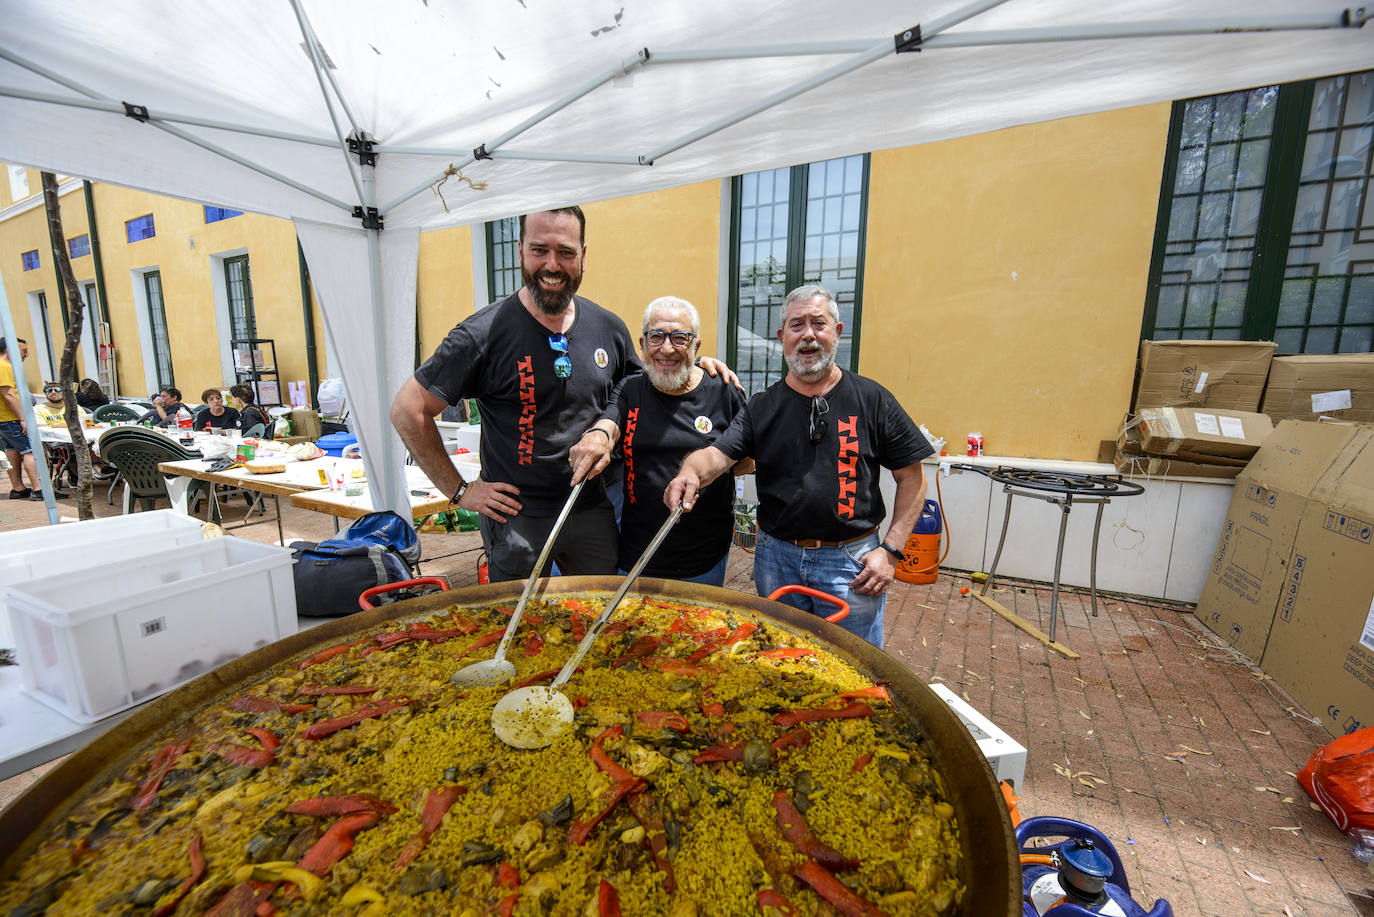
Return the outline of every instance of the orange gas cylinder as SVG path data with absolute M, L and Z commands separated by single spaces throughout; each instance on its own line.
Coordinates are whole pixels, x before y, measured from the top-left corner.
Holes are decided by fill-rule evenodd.
M 927 500 L 913 532 L 909 537 L 904 548 L 904 558 L 896 566 L 895 575 L 898 580 L 915 584 L 927 584 L 936 582 L 938 572 L 940 541 L 942 529 L 939 504 L 932 500 Z
M 484 551 L 478 560 L 477 569 L 478 582 L 484 585 L 490 582 L 488 559 Z

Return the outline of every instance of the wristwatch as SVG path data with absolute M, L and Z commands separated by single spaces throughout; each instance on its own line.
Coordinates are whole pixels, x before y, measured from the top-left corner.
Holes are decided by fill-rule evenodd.
M 450 499 L 450 506 L 457 506 L 466 490 L 471 486 L 470 482 L 463 481 Z
M 903 551 L 893 547 L 884 542 L 880 542 L 880 547 L 899 560 L 904 560 L 905 556 Z

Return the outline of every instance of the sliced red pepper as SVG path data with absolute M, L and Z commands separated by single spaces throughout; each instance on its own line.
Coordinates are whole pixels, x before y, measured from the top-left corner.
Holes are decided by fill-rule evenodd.
M 600 917 L 621 917 L 621 913 L 617 890 L 603 878 L 600 882 L 598 890 L 598 910 Z
M 649 598 L 644 598 L 644 604 L 648 606 L 677 611 L 700 619 L 710 614 L 712 610 L 699 606 L 693 606 Z
M 380 688 L 361 685 L 333 685 L 307 684 L 300 688 L 297 693 L 304 696 L 340 696 L 369 695 L 375 693 Z
M 544 623 L 544 619 L 525 611 L 521 617 L 521 622 L 539 625 Z M 494 610 L 503 614 L 510 618 L 514 613 L 514 609 L 502 606 L 498 606 Z
M 690 723 L 683 715 L 674 711 L 639 711 L 635 713 L 635 720 L 646 728 L 651 730 L 670 729 L 679 733 L 686 733 L 690 731 Z
M 442 786 L 428 790 L 422 811 L 420 831 L 411 837 L 394 867 L 397 872 L 402 871 L 410 865 L 424 848 L 432 836 L 438 829 L 445 815 L 460 796 L 466 792 L 466 786 Z
M 573 612 L 578 613 L 589 614 L 595 616 L 590 607 L 575 599 L 568 598 L 563 600 L 563 606 Z
M 857 758 L 852 768 L 853 773 L 859 773 L 873 760 L 873 752 L 868 752 Z
M 633 775 L 614 761 L 602 747 L 602 743 L 607 739 L 618 738 L 623 735 L 623 727 L 619 723 L 603 731 L 593 740 L 590 756 L 593 762 L 616 783 L 637 779 Z
M 608 796 L 603 798 L 607 799 L 607 803 L 602 811 L 585 821 L 575 823 L 570 829 L 568 835 L 568 842 L 580 846 L 595 827 L 610 814 L 623 798 L 631 792 L 645 786 L 644 781 L 638 778 L 632 778 L 620 781 L 614 784 Z
M 252 917 L 256 912 L 260 904 L 265 904 L 275 888 L 275 884 L 265 884 L 247 880 L 232 887 L 215 905 L 205 912 L 204 917 Z
M 280 740 L 275 734 L 268 730 L 260 728 L 249 728 L 244 731 L 257 738 L 264 750 L 271 751 L 280 746 Z
M 627 805 L 645 832 L 644 847 L 648 850 L 658 869 L 664 874 L 663 885 L 664 891 L 671 895 L 675 889 L 675 876 L 671 862 L 666 855 L 667 839 L 663 818 L 649 793 L 645 791 L 631 794 L 627 800 Z
M 775 756 L 784 749 L 791 748 L 800 748 L 806 746 L 811 740 L 811 733 L 804 726 L 797 726 L 771 743 L 770 747 Z
M 231 709 L 242 712 L 264 713 L 271 712 L 277 712 L 292 715 L 313 709 L 313 704 L 284 703 L 268 697 L 256 695 L 245 695 L 236 696 L 228 705 Z
M 397 811 L 396 806 L 386 801 L 373 796 L 357 794 L 313 797 L 292 803 L 285 808 L 285 813 L 322 817 L 338 817 L 365 812 L 369 812 L 381 816 L 392 814 Z
M 510 917 L 514 912 L 515 907 L 521 897 L 518 892 L 508 895 L 493 907 L 492 912 L 497 917 Z
M 572 702 L 574 709 L 581 709 L 587 706 L 589 702 L 589 698 L 579 695 L 572 698 Z
M 774 724 L 781 726 L 792 726 L 800 723 L 836 719 L 872 717 L 874 711 L 869 705 L 860 701 L 854 701 L 846 706 L 838 708 L 825 708 L 787 711 L 776 715 L 773 719 Z
M 321 739 L 368 719 L 380 716 L 411 703 L 409 699 L 402 697 L 384 699 L 374 704 L 365 705 L 352 714 L 321 721 L 310 726 L 302 733 L 304 738 L 312 740 Z
M 794 917 L 798 913 L 788 900 L 779 892 L 771 888 L 760 890 L 756 895 L 756 902 L 762 912 L 766 908 L 772 908 L 785 917 Z
M 354 836 L 361 831 L 373 826 L 378 822 L 379 816 L 372 812 L 363 812 L 345 816 L 334 822 L 296 864 L 297 868 L 308 871 L 321 878 L 326 877 L 332 867 L 346 855 L 354 844 Z
M 790 872 L 811 886 L 814 891 L 837 909 L 846 917 L 887 917 L 886 913 L 870 902 L 854 893 L 830 872 L 816 862 L 807 862 L 799 867 L 792 868 Z
M 721 627 L 713 629 L 699 632 L 692 635 L 690 639 L 698 643 L 717 643 L 721 642 L 729 636 L 730 632 L 729 628 Z
M 147 775 L 133 798 L 131 805 L 136 810 L 143 810 L 152 804 L 162 781 L 170 771 L 178 758 L 190 748 L 190 741 L 185 741 L 164 746 L 155 753 L 149 764 Z
M 520 881 L 518 873 L 510 864 L 503 860 L 498 866 L 497 883 L 499 887 L 510 889 L 516 889 L 520 886 Z
M 750 636 L 756 631 L 758 626 L 756 622 L 752 622 L 743 623 L 730 632 L 723 642 L 723 646 L 732 646 Z
M 503 636 L 504 631 L 497 631 L 480 638 L 462 651 L 459 655 L 460 657 L 468 655 L 476 650 L 499 642 Z
M 206 872 L 206 864 L 201 851 L 202 841 L 202 836 L 198 832 L 190 842 L 188 853 L 191 866 L 191 873 L 181 884 L 177 889 L 175 896 L 171 901 L 154 910 L 152 917 L 168 917 L 175 912 L 178 905 L 194 885 L 200 882 Z
M 779 789 L 772 798 L 778 824 L 784 835 L 796 848 L 828 869 L 839 871 L 848 871 L 858 868 L 859 861 L 845 856 L 827 845 L 816 836 L 790 798 L 786 790 Z
M 334 646 L 318 652 L 299 663 L 298 668 L 302 670 L 348 652 L 348 650 L 367 641 L 361 640 L 350 643 Z
M 643 619 L 637 619 L 633 621 L 619 621 L 613 622 L 604 627 L 598 638 L 614 638 L 643 623 Z
M 611 662 L 611 667 L 618 667 L 634 659 L 638 659 L 651 654 L 659 647 L 662 641 L 650 634 L 636 638 L 622 656 Z
M 517 684 L 512 685 L 511 690 L 513 690 L 524 687 L 529 687 L 540 682 L 553 679 L 561 669 L 554 669 L 544 672 L 538 673 Z
M 643 657 L 642 663 L 647 666 L 670 674 L 691 675 L 700 675 L 716 673 L 720 671 L 719 667 L 692 664 L 668 657 L 656 656 Z
M 594 619 L 593 615 L 580 613 L 575 608 L 570 616 L 571 622 L 571 629 L 574 639 L 580 641 L 585 635 L 587 627 Z
M 731 745 L 718 745 L 706 747 L 693 758 L 693 763 L 697 765 L 727 761 L 741 761 L 743 757 L 743 750 L 744 742 Z
M 707 644 L 692 652 L 684 661 L 686 665 L 694 665 L 700 662 L 719 650 L 721 648 L 716 644 Z
M 451 617 L 455 627 L 464 634 L 470 634 L 476 632 L 481 626 L 474 620 L 460 613 L 454 612 Z
M 523 643 L 523 651 L 526 656 L 537 656 L 542 650 L 545 642 L 537 631 L 531 630 L 526 636 Z
M 688 625 L 683 613 L 679 613 L 674 619 L 666 630 L 667 635 L 673 635 L 679 633 Z M 654 605 L 661 605 L 661 603 L 654 602 L 646 599 L 644 603 Z
M 851 700 L 860 699 L 874 699 L 886 701 L 891 700 L 886 687 L 879 685 L 874 685 L 869 687 L 842 692 L 838 696 L 838 698 Z
M 254 749 L 232 743 L 219 743 L 209 747 L 210 749 L 231 763 L 239 766 L 258 767 L 266 767 L 276 762 L 275 754 L 272 750 Z
M 792 659 L 818 655 L 815 649 L 804 647 L 789 647 L 761 651 L 755 654 L 755 658 L 782 659 Z
M 725 715 L 725 710 L 723 704 L 718 701 L 710 701 L 702 700 L 699 705 L 702 713 L 708 717 L 715 717 Z

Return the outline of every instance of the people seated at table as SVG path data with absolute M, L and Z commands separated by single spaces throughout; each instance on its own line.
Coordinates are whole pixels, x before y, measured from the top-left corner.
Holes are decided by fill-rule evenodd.
M 229 389 L 230 398 L 239 415 L 239 426 L 245 436 L 254 435 L 272 439 L 272 421 L 265 411 L 254 403 L 255 393 L 251 385 L 247 383 L 238 383 Z
M 150 421 L 156 426 L 178 426 L 178 416 L 192 417 L 192 413 L 190 407 L 181 401 L 181 394 L 179 390 L 171 386 L 161 389 L 158 395 L 153 398 L 153 408 L 139 418 L 138 423 L 145 423 Z
M 90 378 L 84 378 L 78 385 L 76 395 L 77 404 L 84 409 L 93 411 L 97 407 L 110 403 L 110 399 L 95 380 Z
M 37 419 L 40 424 L 53 426 L 66 425 L 66 407 L 60 383 L 50 382 L 45 382 L 43 389 L 45 401 L 35 406 L 35 412 Z M 78 410 L 83 421 L 89 419 L 87 413 L 78 406 Z
M 218 388 L 208 388 L 200 394 L 204 406 L 196 412 L 193 421 L 193 429 L 199 431 L 214 429 L 239 429 L 240 413 L 233 408 L 225 406 L 223 394 Z

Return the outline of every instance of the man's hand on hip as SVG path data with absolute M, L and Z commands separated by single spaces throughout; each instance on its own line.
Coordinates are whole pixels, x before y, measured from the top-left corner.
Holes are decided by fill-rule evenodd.
M 478 480 L 471 483 L 464 491 L 457 505 L 461 508 L 477 512 L 503 523 L 508 522 L 508 517 L 518 514 L 522 509 L 522 505 L 516 498 L 519 492 L 517 487 L 507 483 Z
M 892 583 L 895 573 L 894 558 L 882 546 L 868 552 L 861 558 L 863 568 L 850 585 L 855 592 L 866 595 L 882 595 Z

